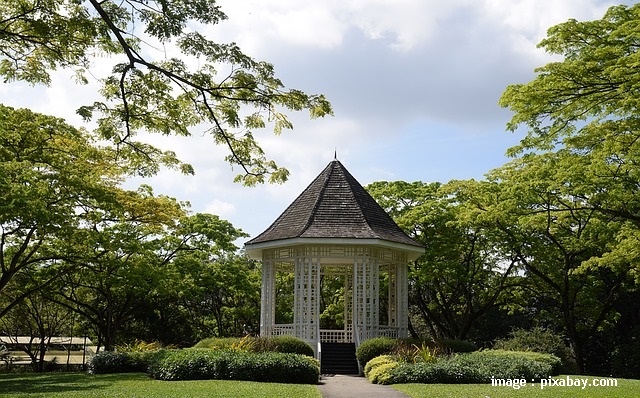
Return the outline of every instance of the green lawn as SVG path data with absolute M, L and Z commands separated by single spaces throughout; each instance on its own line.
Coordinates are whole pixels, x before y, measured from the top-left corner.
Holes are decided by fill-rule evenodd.
M 548 386 L 541 390 L 539 383 L 530 383 L 518 389 L 506 386 L 493 386 L 489 384 L 405 384 L 393 385 L 397 390 L 401 391 L 414 398 L 533 398 L 637 398 L 640 391 L 640 380 L 617 379 L 618 386 L 588 386 L 583 389 L 579 387 L 559 386 Z M 574 379 L 587 378 L 589 383 L 593 383 L 594 377 L 578 376 L 569 376 Z M 560 376 L 559 379 L 566 378 L 566 376 Z
M 51 373 L 41 374 L 0 375 L 0 397 L 10 397 L 83 398 L 110 398 L 114 397 L 131 398 L 158 398 L 241 397 L 259 398 L 264 397 L 286 397 L 317 398 L 321 397 L 317 386 L 307 385 L 228 381 L 215 380 L 199 381 L 161 381 L 150 379 L 147 375 L 139 373 L 127 374 L 95 375 L 89 375 L 81 373 Z

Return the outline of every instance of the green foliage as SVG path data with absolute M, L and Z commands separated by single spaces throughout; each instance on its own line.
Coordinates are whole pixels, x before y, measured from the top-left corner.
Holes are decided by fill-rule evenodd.
M 359 345 L 356 351 L 356 357 L 361 366 L 365 366 L 372 359 L 381 355 L 391 353 L 396 346 L 397 340 L 385 337 L 374 338 L 366 340 Z
M 514 329 L 510 334 L 509 338 L 496 341 L 493 348 L 499 350 L 522 351 L 551 354 L 560 359 L 561 364 L 554 368 L 554 372 L 574 374 L 576 370 L 575 360 L 570 348 L 566 345 L 564 337 L 548 329 L 540 327 L 535 327 L 529 330 L 523 329 Z
M 381 365 L 398 362 L 395 356 L 389 355 L 381 355 L 374 358 L 367 362 L 363 369 L 365 377 L 369 377 L 369 373 L 374 369 Z
M 270 351 L 277 352 L 298 354 L 313 357 L 314 353 L 313 348 L 306 342 L 293 336 L 274 336 L 270 337 L 260 337 L 256 339 L 256 344 L 253 351 L 260 352 Z
M 121 344 L 116 346 L 116 351 L 119 352 L 130 352 L 128 353 L 137 352 L 156 351 L 163 348 L 162 344 L 158 342 L 147 342 L 137 339 L 133 342 L 128 344 Z
M 293 336 L 283 336 L 253 337 L 246 336 L 243 338 L 206 338 L 197 343 L 193 348 L 204 348 L 220 350 L 229 350 L 238 349 L 244 347 L 243 351 L 260 352 L 275 352 L 299 354 L 313 357 L 314 353 L 313 348 L 306 342 Z
M 172 351 L 162 357 L 150 367 L 150 373 L 154 378 L 162 380 L 195 380 L 212 379 L 245 380 L 287 383 L 317 383 L 319 376 L 319 367 L 316 361 L 311 358 L 296 354 L 278 353 L 274 352 L 254 353 L 243 351 L 234 351 L 188 349 Z
M 463 340 L 445 339 L 437 339 L 435 344 L 444 351 L 448 353 L 466 353 L 475 351 L 478 349 L 476 345 L 471 342 Z
M 410 267 L 409 277 L 414 283 L 410 284 L 410 303 L 417 309 L 416 313 L 429 328 L 429 333 L 435 337 L 463 340 L 469 338 L 485 315 L 502 302 L 504 289 L 510 284 L 510 278 L 515 271 L 514 260 L 499 250 L 499 236 L 474 216 L 473 211 L 467 205 L 468 195 L 464 190 L 476 188 L 476 181 L 452 181 L 448 184 L 434 183 L 394 181 L 379 181 L 366 186 L 367 190 L 408 234 L 426 247 L 425 254 Z
M 202 349 L 206 348 L 207 349 L 230 350 L 233 345 L 237 343 L 241 339 L 234 337 L 221 338 L 215 337 L 210 337 L 202 340 L 193 346 L 193 348 Z
M 622 344 L 616 348 L 612 354 L 612 375 L 615 377 L 622 377 L 632 379 L 640 379 L 640 341 L 633 341 L 633 342 Z
M 214 143 L 226 146 L 230 152 L 226 159 L 241 171 L 236 180 L 251 186 L 265 181 L 282 182 L 287 179 L 288 171 L 267 158 L 254 136 L 254 130 L 270 126 L 275 134 L 294 127 L 282 110 L 298 111 L 307 109 L 312 119 L 333 113 L 330 105 L 323 95 L 311 95 L 295 89 L 287 89 L 277 77 L 271 64 L 257 61 L 246 55 L 233 43 L 215 43 L 187 26 L 214 25 L 227 18 L 218 5 L 211 0 L 180 0 L 169 2 L 161 0 L 119 2 L 110 0 L 83 2 L 59 0 L 39 1 L 34 7 L 28 2 L 8 0 L 0 8 L 0 74 L 6 81 L 21 80 L 33 84 L 50 84 L 50 72 L 58 68 L 72 69 L 80 83 L 87 83 L 86 75 L 91 74 L 100 80 L 102 100 L 81 107 L 77 112 L 87 120 L 94 119 L 97 125 L 96 131 L 102 138 L 118 147 L 121 158 L 143 160 L 148 156 L 155 163 L 150 165 L 151 174 L 158 171 L 158 164 L 177 167 L 186 172 L 193 172 L 192 166 L 180 164 L 172 152 L 162 153 L 150 145 L 135 141 L 134 137 L 140 131 L 187 136 L 191 127 L 205 123 Z M 91 67 L 95 54 L 112 59 L 115 64 L 110 75 L 100 76 Z M 153 50 L 170 41 L 175 44 L 176 56 L 152 58 Z M 185 58 L 196 58 L 197 67 L 192 68 L 185 62 Z
M 93 356 L 88 364 L 88 372 L 94 374 L 117 373 L 122 373 L 138 371 L 141 371 L 133 368 L 128 354 L 123 352 L 107 351 L 102 351 Z
M 478 355 L 515 358 L 519 358 L 519 357 L 527 359 L 547 365 L 551 366 L 551 375 L 556 375 L 560 374 L 561 366 L 561 359 L 553 354 L 530 351 L 521 351 L 507 350 L 493 349 L 491 350 L 487 350 L 477 351 Z
M 397 362 L 388 362 L 375 367 L 369 372 L 368 378 L 371 383 L 378 384 L 389 384 L 393 382 L 393 371 L 401 364 Z
M 553 367 L 547 363 L 534 360 L 519 354 L 495 354 L 488 351 L 478 351 L 471 353 L 459 354 L 432 363 L 418 362 L 414 364 L 402 363 L 394 369 L 388 381 L 393 384 L 400 383 L 490 383 L 492 377 L 500 379 L 525 379 L 530 380 L 550 377 Z
M 93 356 L 88 363 L 88 372 L 92 374 L 127 373 L 134 372 L 147 372 L 151 366 L 159 360 L 162 356 L 166 355 L 169 351 L 164 349 L 158 349 L 154 350 L 141 350 L 128 352 L 110 351 L 102 351 Z

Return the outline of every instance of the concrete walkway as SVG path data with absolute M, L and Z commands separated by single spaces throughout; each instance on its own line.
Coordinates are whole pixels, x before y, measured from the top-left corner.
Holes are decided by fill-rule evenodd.
M 409 396 L 388 386 L 375 384 L 370 383 L 368 379 L 364 377 L 355 375 L 322 375 L 320 379 L 319 388 L 323 398 L 352 398 L 356 397 L 377 398 L 408 398 Z

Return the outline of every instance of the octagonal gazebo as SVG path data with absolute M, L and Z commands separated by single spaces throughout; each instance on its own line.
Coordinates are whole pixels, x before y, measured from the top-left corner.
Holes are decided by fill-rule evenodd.
M 244 244 L 249 256 L 262 262 L 261 324 L 260 331 L 261 336 L 293 335 L 310 343 L 319 359 L 323 343 L 348 343 L 356 347 L 366 339 L 382 336 L 397 338 L 406 337 L 408 324 L 407 264 L 424 253 L 424 247 L 406 235 L 338 160 L 333 160 L 274 222 L 262 233 Z M 321 278 L 327 275 L 339 275 L 344 285 L 344 326 L 341 330 L 320 328 L 320 294 Z M 275 286 L 277 272 L 293 273 L 294 279 L 294 296 L 293 323 L 276 324 L 275 313 L 277 296 Z M 380 280 L 382 274 L 388 287 L 385 317 L 380 316 Z

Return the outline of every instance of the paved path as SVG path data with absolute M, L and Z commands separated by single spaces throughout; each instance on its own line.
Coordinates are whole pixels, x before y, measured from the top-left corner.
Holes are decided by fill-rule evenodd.
M 322 375 L 320 379 L 319 388 L 323 398 L 353 398 L 357 397 L 376 398 L 407 398 L 409 396 L 389 386 L 374 384 L 370 383 L 367 378 L 355 375 Z

